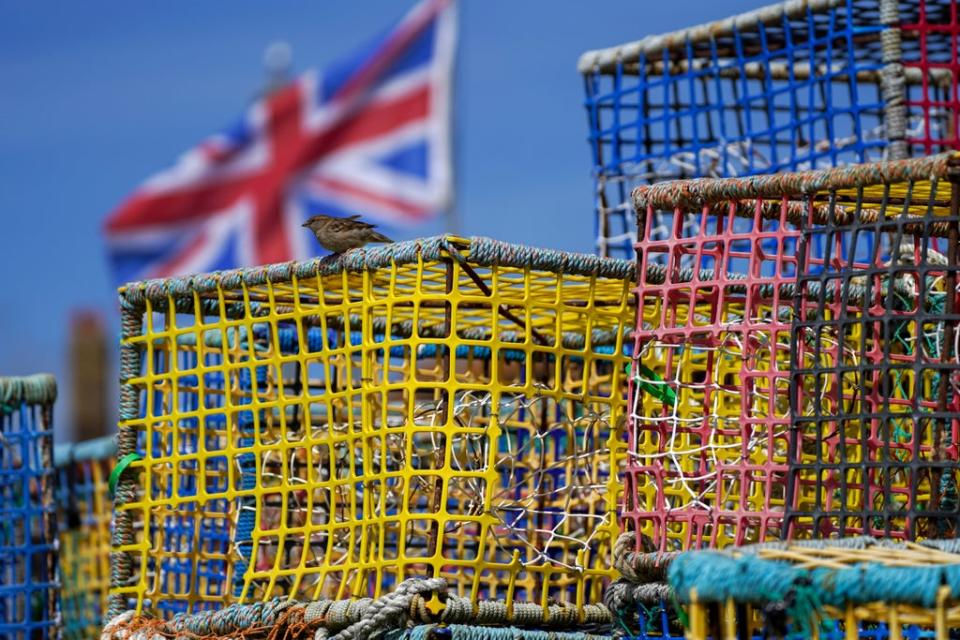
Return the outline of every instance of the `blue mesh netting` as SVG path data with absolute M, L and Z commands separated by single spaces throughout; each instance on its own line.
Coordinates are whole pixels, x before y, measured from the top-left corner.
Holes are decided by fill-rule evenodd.
M 653 605 L 638 605 L 637 617 L 632 620 L 614 619 L 615 631 L 621 632 L 626 640 L 682 640 L 685 636 L 683 622 L 677 617 L 675 608 L 668 603 L 663 602 Z M 804 640 L 811 637 L 808 630 L 794 629 L 792 625 L 787 625 L 785 629 L 773 628 L 781 625 L 766 625 L 754 630 L 749 640 L 764 640 L 768 638 L 783 638 L 783 640 Z M 886 640 L 891 637 L 890 626 L 884 623 L 861 623 L 857 635 L 862 640 Z M 823 640 L 845 640 L 847 636 L 843 625 L 837 620 L 825 619 L 818 625 L 819 637 Z M 903 624 L 900 628 L 900 636 L 905 640 L 918 640 L 936 637 L 935 629 Z M 708 629 L 708 639 L 721 637 L 717 629 Z M 743 615 L 742 608 L 737 615 Z M 742 631 L 738 630 L 738 638 Z
M 52 426 L 49 422 L 49 408 L 14 401 L 10 403 L 0 402 L 0 638 L 15 640 L 54 636 L 58 622 L 56 549 L 53 538 L 55 530 L 52 495 L 54 479 L 52 468 Z
M 723 177 L 809 169 L 882 159 L 887 144 L 883 128 L 883 101 L 879 81 L 883 65 L 880 44 L 881 25 L 876 0 L 849 0 L 833 8 L 811 9 L 807 7 L 791 16 L 780 13 L 761 21 L 747 18 L 708 37 L 687 34 L 628 50 L 614 60 L 586 54 L 580 63 L 584 75 L 592 162 L 596 191 L 596 228 L 598 252 L 615 257 L 632 257 L 636 226 L 630 194 L 635 186 L 671 179 L 695 177 Z
M 61 550 L 60 554 L 63 576 L 63 588 L 61 592 L 62 638 L 80 640 L 87 637 L 91 630 L 102 626 L 104 613 L 102 605 L 107 576 L 97 572 L 101 558 L 90 556 L 107 552 L 102 546 L 108 541 L 99 539 L 101 522 L 105 515 L 96 511 L 97 492 L 105 492 L 103 487 L 96 484 L 91 465 L 102 463 L 98 461 L 70 462 L 57 467 L 58 482 L 56 491 Z

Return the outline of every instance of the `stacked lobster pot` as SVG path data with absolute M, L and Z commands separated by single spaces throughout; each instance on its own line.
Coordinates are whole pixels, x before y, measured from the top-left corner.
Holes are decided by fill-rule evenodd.
M 388 632 L 465 637 L 541 637 L 545 630 L 562 639 L 580 640 L 611 627 L 602 592 L 615 574 L 612 562 L 625 465 L 628 376 L 634 319 L 635 263 L 502 243 L 489 239 L 446 236 L 356 250 L 332 258 L 132 284 L 122 289 L 121 395 L 109 610 L 104 637 L 127 638 L 142 632 L 210 637 L 298 636 L 376 637 Z
M 954 546 L 935 540 L 956 538 L 960 512 L 957 484 L 960 372 L 957 297 L 960 232 L 960 158 L 945 153 L 927 158 L 739 179 L 702 179 L 667 182 L 634 190 L 638 224 L 638 316 L 631 381 L 628 458 L 622 518 L 625 531 L 613 560 L 621 575 L 606 595 L 621 632 L 636 637 L 668 636 L 745 638 L 754 633 L 835 633 L 847 638 L 929 634 L 944 637 L 960 594 L 952 586 L 960 570 Z M 656 224 L 669 225 L 663 236 L 653 233 Z
M 59 602 L 59 583 L 56 536 L 56 514 L 53 506 L 55 482 L 53 466 L 53 405 L 58 391 L 52 375 L 40 374 L 26 377 L 0 377 L 0 637 L 15 640 L 58 637 L 60 621 Z
M 578 66 L 584 81 L 595 192 L 596 251 L 603 256 L 632 257 L 636 237 L 631 196 L 634 187 L 674 179 L 705 177 L 732 177 L 826 168 L 848 164 L 919 157 L 960 148 L 960 76 L 958 0 L 789 0 L 734 17 L 583 54 Z M 656 218 L 651 232 L 665 239 L 668 223 Z

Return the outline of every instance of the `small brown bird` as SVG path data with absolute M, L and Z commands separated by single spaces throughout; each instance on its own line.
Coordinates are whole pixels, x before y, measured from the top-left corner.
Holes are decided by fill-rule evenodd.
M 334 253 L 342 253 L 348 250 L 361 247 L 371 242 L 386 243 L 392 243 L 393 241 L 375 230 L 375 225 L 361 221 L 359 215 L 342 218 L 323 215 L 317 215 L 308 219 L 302 226 L 311 230 L 322 247 Z

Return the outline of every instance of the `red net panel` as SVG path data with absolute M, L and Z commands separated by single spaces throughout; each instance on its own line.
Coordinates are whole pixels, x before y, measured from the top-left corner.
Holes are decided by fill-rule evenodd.
M 665 550 L 740 544 L 779 536 L 785 502 L 789 417 L 790 339 L 798 230 L 787 218 L 787 202 L 746 201 L 682 208 L 659 214 L 651 205 L 642 216 L 637 251 L 642 273 L 637 289 L 639 302 L 630 423 L 630 458 L 626 475 L 624 517 L 647 544 Z M 656 219 L 669 224 L 671 232 L 648 239 Z
M 958 93 L 958 79 L 960 75 L 960 58 L 958 52 L 960 37 L 960 20 L 958 14 L 958 0 L 913 0 L 899 3 L 903 58 L 907 83 L 908 139 L 914 155 L 927 154 L 960 147 L 960 135 L 957 128 L 960 123 L 960 97 Z

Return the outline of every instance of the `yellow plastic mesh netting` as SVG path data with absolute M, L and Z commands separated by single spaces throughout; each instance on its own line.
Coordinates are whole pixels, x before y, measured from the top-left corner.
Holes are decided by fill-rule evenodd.
M 610 569 L 623 457 L 629 336 L 635 313 L 631 293 L 634 263 L 510 245 L 482 238 L 439 237 L 353 252 L 322 260 L 131 285 L 121 290 L 123 313 L 121 416 L 118 457 L 129 462 L 117 488 L 111 614 L 130 609 L 168 614 L 284 596 L 303 600 L 381 595 L 407 576 L 445 576 L 460 595 L 542 603 L 599 601 Z
M 109 578 L 110 525 L 112 502 L 108 494 L 108 479 L 115 449 L 113 436 L 74 445 L 57 446 L 53 455 L 58 475 L 57 504 L 57 516 L 59 528 L 62 626 L 61 632 L 64 639 L 84 639 L 98 636 L 102 628 L 107 603 Z

